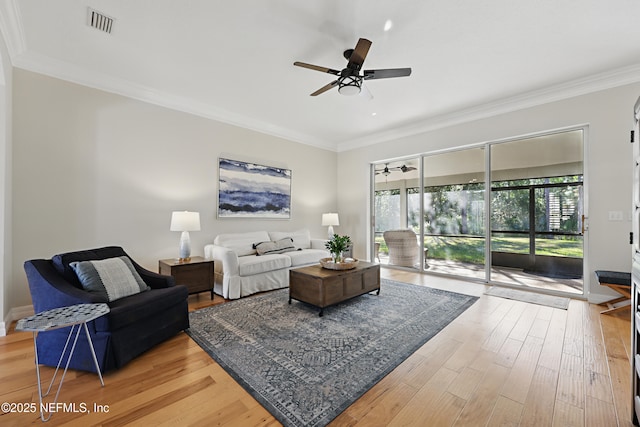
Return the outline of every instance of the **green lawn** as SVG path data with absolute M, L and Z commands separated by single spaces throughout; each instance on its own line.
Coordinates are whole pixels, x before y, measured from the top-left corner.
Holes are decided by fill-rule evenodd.
M 480 238 L 426 236 L 425 241 L 425 248 L 429 249 L 429 259 L 447 259 L 478 264 L 484 264 L 485 240 Z M 544 239 L 538 238 L 536 242 L 536 254 L 541 255 L 583 258 L 582 238 L 578 240 L 560 239 Z M 529 237 L 494 237 L 492 251 L 529 254 Z M 380 243 L 380 253 L 388 253 L 388 249 L 384 240 L 381 236 L 376 238 L 376 242 Z

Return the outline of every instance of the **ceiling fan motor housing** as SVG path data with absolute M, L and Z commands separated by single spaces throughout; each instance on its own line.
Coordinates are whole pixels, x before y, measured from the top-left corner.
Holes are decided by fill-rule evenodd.
M 364 74 L 360 76 L 360 71 L 367 55 L 372 42 L 364 38 L 360 38 L 357 43 L 355 49 L 346 49 L 343 54 L 348 63 L 346 67 L 340 71 L 334 69 L 296 61 L 294 65 L 338 76 L 337 79 L 312 93 L 311 96 L 317 96 L 337 86 L 340 94 L 347 95 L 355 95 L 360 93 L 362 88 L 363 80 L 381 79 L 407 76 L 411 74 L 411 68 L 394 69 L 364 70 Z

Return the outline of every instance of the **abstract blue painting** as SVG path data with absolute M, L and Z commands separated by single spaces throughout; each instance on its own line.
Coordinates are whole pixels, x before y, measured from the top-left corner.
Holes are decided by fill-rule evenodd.
M 219 158 L 218 218 L 250 218 L 273 219 L 290 219 L 291 201 L 291 170 L 223 158 Z

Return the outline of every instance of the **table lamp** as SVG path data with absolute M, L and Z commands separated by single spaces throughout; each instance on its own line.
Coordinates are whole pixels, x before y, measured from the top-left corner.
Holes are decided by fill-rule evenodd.
M 322 214 L 322 225 L 324 226 L 328 226 L 328 236 L 330 240 L 333 236 L 334 234 L 333 225 L 338 226 L 339 224 L 339 218 L 337 213 L 326 213 Z
M 199 212 L 179 211 L 173 211 L 171 219 L 170 231 L 182 231 L 179 246 L 179 262 L 186 262 L 190 261 L 191 248 L 189 231 L 200 231 L 200 217 Z

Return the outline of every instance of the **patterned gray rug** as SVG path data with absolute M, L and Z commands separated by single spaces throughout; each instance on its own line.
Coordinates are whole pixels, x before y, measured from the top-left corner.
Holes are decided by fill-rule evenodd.
M 510 288 L 497 286 L 494 286 L 484 293 L 487 295 L 495 296 L 503 298 L 515 300 L 562 309 L 568 309 L 570 299 L 568 298 L 549 295 Z
M 295 300 L 288 305 L 288 289 L 283 289 L 206 308 L 190 313 L 190 336 L 240 384 L 285 426 L 325 426 L 380 380 L 476 301 L 476 297 L 382 279 L 380 295 L 368 294 L 325 309 L 323 318 L 318 316 L 319 309 Z

